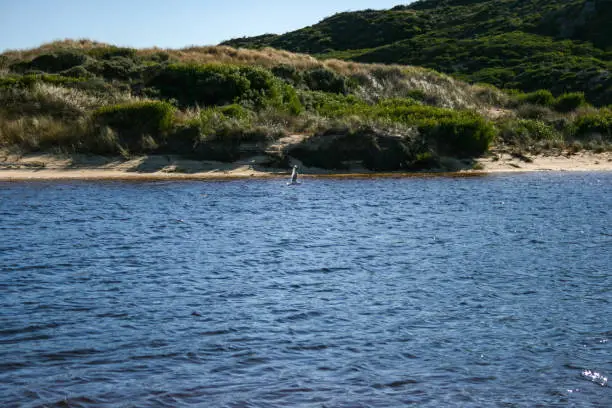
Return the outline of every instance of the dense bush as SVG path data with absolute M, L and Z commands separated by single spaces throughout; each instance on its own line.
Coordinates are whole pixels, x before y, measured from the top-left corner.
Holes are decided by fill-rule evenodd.
M 95 76 L 94 74 L 89 71 L 83 66 L 79 65 L 60 72 L 61 77 L 62 76 L 74 78 L 91 78 Z
M 458 112 L 445 118 L 433 119 L 427 119 L 423 118 L 419 123 L 419 129 L 432 143 L 436 152 L 440 155 L 445 155 L 459 157 L 474 157 L 479 156 L 486 152 L 496 135 L 496 129 L 492 124 L 479 115 L 469 112 Z
M 29 62 L 20 62 L 11 66 L 12 69 L 18 72 L 24 72 L 32 70 L 36 70 L 48 73 L 57 73 L 86 63 L 88 59 L 86 55 L 78 51 L 68 50 L 54 52 L 52 53 L 39 55 Z
M 570 112 L 575 110 L 580 107 L 587 105 L 587 101 L 583 92 L 575 92 L 573 93 L 566 93 L 562 95 L 557 98 L 554 104 L 554 109 L 559 112 Z
M 196 65 L 173 64 L 164 68 L 150 81 L 148 85 L 158 89 L 161 97 L 176 100 L 182 106 L 217 106 L 235 103 L 241 103 L 259 109 L 268 106 L 274 106 L 286 109 L 294 113 L 299 113 L 301 106 L 294 89 L 277 78 L 269 71 L 261 68 L 253 67 L 241 67 L 233 65 L 218 64 Z
M 164 136 L 171 128 L 173 123 L 175 108 L 168 103 L 159 101 L 145 101 L 141 102 L 129 103 L 107 106 L 96 110 L 93 115 L 95 123 L 99 126 L 112 128 L 117 133 L 120 143 L 130 150 L 139 151 L 143 149 L 143 139 L 149 137 L 156 139 Z
M 76 78 L 70 77 L 66 77 L 54 74 L 42 74 L 40 75 L 32 74 L 26 75 L 12 75 L 0 77 L 0 89 L 5 88 L 17 87 L 24 88 L 30 87 L 39 82 L 49 83 L 56 85 L 71 85 L 83 82 L 87 80 L 87 78 L 77 77 Z
M 290 65 L 279 65 L 271 68 L 271 72 L 277 77 L 291 85 L 296 86 L 300 85 L 303 81 L 303 77 L 302 72 L 295 67 Z
M 500 123 L 500 129 L 499 136 L 502 141 L 507 144 L 522 146 L 531 144 L 539 141 L 561 139 L 561 135 L 556 129 L 540 120 L 522 119 L 513 119 Z
M 136 59 L 137 50 L 132 48 L 119 47 L 115 46 L 105 46 L 103 47 L 97 47 L 89 49 L 87 52 L 88 55 L 96 59 L 111 59 L 117 57 L 122 57 L 132 59 Z
M 340 94 L 347 94 L 349 91 L 349 84 L 348 79 L 330 70 L 321 68 L 318 68 L 310 70 L 303 73 L 303 79 L 305 84 L 310 90 L 317 91 Z
M 130 58 L 118 56 L 107 59 L 98 60 L 89 64 L 86 66 L 87 70 L 97 75 L 109 80 L 127 80 L 136 77 L 140 72 L 142 67 Z
M 534 92 L 528 93 L 521 95 L 519 95 L 518 99 L 520 103 L 527 104 L 542 105 L 540 106 L 551 107 L 555 102 L 555 98 L 550 91 L 546 90 L 539 90 Z
M 574 136 L 579 138 L 583 138 L 593 136 L 593 134 L 599 134 L 605 140 L 612 141 L 612 110 L 608 109 L 602 109 L 599 111 L 578 116 L 574 122 L 572 128 Z
M 162 97 L 177 100 L 181 106 L 192 106 L 196 105 L 209 106 L 231 104 L 246 93 L 250 88 L 250 83 L 245 77 L 241 75 L 238 67 L 218 64 L 204 65 L 194 65 L 172 64 L 161 71 L 157 76 L 153 78 L 149 85 L 159 90 Z
M 301 103 L 306 109 L 327 117 L 339 117 L 358 113 L 367 110 L 369 106 L 364 101 L 353 95 L 346 95 L 332 94 L 319 91 L 301 91 L 299 95 Z

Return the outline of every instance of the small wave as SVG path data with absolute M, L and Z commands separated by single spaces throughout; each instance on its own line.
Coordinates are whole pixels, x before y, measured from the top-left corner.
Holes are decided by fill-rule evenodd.
M 417 384 L 418 382 L 417 380 L 411 379 L 406 379 L 402 380 L 394 381 L 393 382 L 382 384 L 374 384 L 373 387 L 378 389 L 385 388 L 398 388 L 407 385 Z
M 205 336 L 215 336 L 228 334 L 237 332 L 233 329 L 224 329 L 222 330 L 215 330 L 200 332 L 200 335 Z
M 311 388 L 307 388 L 304 387 L 300 388 L 293 388 L 281 389 L 276 392 L 284 394 L 287 393 L 297 393 L 310 392 L 314 392 L 315 390 Z
M 47 340 L 52 339 L 52 337 L 48 335 L 40 334 L 42 335 L 36 335 L 32 336 L 20 337 L 11 339 L 3 340 L 5 339 L 0 339 L 0 344 L 16 344 L 24 342 L 32 341 L 36 341 Z
M 581 374 L 582 377 L 603 387 L 607 386 L 608 382 L 608 377 L 605 376 L 600 373 L 597 372 L 592 370 L 584 370 Z
M 52 328 L 56 328 L 60 325 L 56 323 L 48 323 L 50 324 L 38 325 L 32 325 L 20 328 L 0 330 L 0 336 L 8 336 L 17 334 L 30 333 L 47 329 Z
M 100 403 L 100 401 L 84 396 L 78 397 L 72 397 L 70 398 L 66 397 L 56 401 L 42 405 L 44 407 L 82 407 L 95 405 Z
M 129 360 L 139 361 L 140 360 L 153 360 L 160 359 L 175 358 L 181 356 L 181 354 L 176 352 L 169 352 L 171 353 L 151 354 L 146 354 L 133 356 L 129 357 Z
M 289 347 L 287 348 L 291 350 L 302 351 L 318 351 L 327 349 L 331 346 L 320 344 L 322 345 L 302 345 Z
M 86 349 L 79 349 L 62 351 L 51 353 L 42 354 L 42 358 L 52 361 L 59 361 L 68 360 L 72 358 L 79 357 L 83 357 L 93 355 L 99 352 L 98 350 L 91 348 Z
M 107 312 L 103 313 L 101 313 L 96 315 L 96 318 L 129 318 L 129 314 L 127 313 Z
M 313 317 L 317 317 L 323 315 L 323 312 L 312 311 L 310 312 L 306 312 L 289 315 L 289 316 L 278 319 L 277 321 L 281 323 L 291 322 L 296 321 L 305 320 L 309 319 Z
M 470 377 L 466 379 L 467 382 L 472 383 L 484 383 L 497 380 L 497 377 L 495 376 L 487 376 L 481 377 L 477 376 L 475 377 Z

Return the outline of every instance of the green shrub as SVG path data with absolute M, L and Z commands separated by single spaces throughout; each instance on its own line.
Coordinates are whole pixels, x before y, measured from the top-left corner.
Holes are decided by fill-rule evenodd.
M 129 103 L 114 105 L 103 107 L 95 111 L 93 115 L 96 124 L 102 127 L 106 126 L 112 129 L 117 133 L 119 142 L 128 149 L 134 151 L 140 151 L 143 147 L 143 141 L 146 137 L 159 138 L 165 136 L 172 126 L 174 117 L 175 108 L 168 103 L 159 101 L 143 101 L 141 102 Z
M 170 61 L 171 57 L 171 55 L 167 52 L 163 51 L 159 51 L 149 55 L 145 58 L 147 59 L 154 62 L 161 63 Z
M 200 114 L 199 118 L 191 124 L 199 127 L 203 140 L 233 143 L 241 140 L 246 141 L 249 139 L 248 134 L 253 125 L 254 113 L 239 105 L 234 104 L 222 107 L 215 107 L 203 109 Z M 258 141 L 265 140 L 265 136 L 263 139 L 249 141 Z
M 552 110 L 548 107 L 539 105 L 529 104 L 521 104 L 516 110 L 517 116 L 521 118 L 528 119 L 547 120 L 552 118 L 556 116 Z
M 250 89 L 250 82 L 240 74 L 238 67 L 233 66 L 213 64 L 207 65 L 194 65 L 172 64 L 165 68 L 150 82 L 150 86 L 159 89 L 160 95 L 164 98 L 177 100 L 183 106 L 192 106 L 196 105 L 207 106 L 223 105 L 233 103 Z
M 344 95 L 334 94 L 318 91 L 300 91 L 299 95 L 300 101 L 306 110 L 312 111 L 327 117 L 337 117 L 355 114 L 366 110 L 369 106 L 362 100 L 353 95 Z
M 66 50 L 53 53 L 39 55 L 29 62 L 21 62 L 14 65 L 10 68 L 18 72 L 25 72 L 29 70 L 37 70 L 48 73 L 57 73 L 71 68 L 77 66 L 85 64 L 87 61 L 87 56 L 79 51 Z
M 109 59 L 99 60 L 91 63 L 86 66 L 87 70 L 97 75 L 109 80 L 128 80 L 137 76 L 140 72 L 140 66 L 131 58 L 117 56 L 119 57 L 113 57 Z
M 496 136 L 496 129 L 492 124 L 481 116 L 477 114 L 469 112 L 458 112 L 457 114 L 446 118 L 436 119 L 423 119 L 419 124 L 419 129 L 433 145 L 439 155 L 445 155 L 457 157 L 473 157 L 480 156 L 488 150 L 490 144 Z
M 294 66 L 290 65 L 279 65 L 271 68 L 271 72 L 277 77 L 291 85 L 296 86 L 300 85 L 303 81 L 303 77 L 301 72 Z
M 519 102 L 523 104 L 531 104 L 544 106 L 549 107 L 553 106 L 555 102 L 555 98 L 550 91 L 541 89 L 537 91 L 520 95 L 518 97 Z
M 79 78 L 66 77 L 55 74 L 42 74 L 38 75 L 32 74 L 26 75 L 12 75 L 0 77 L 0 89 L 17 88 L 32 88 L 36 83 L 40 83 L 42 82 L 60 86 L 77 86 L 87 81 L 87 78 L 77 77 Z
M 502 141 L 508 144 L 519 145 L 528 145 L 540 141 L 561 139 L 561 134 L 554 128 L 539 120 L 521 119 L 513 119 L 505 122 L 500 125 L 500 132 L 499 134 Z
M 573 93 L 566 93 L 562 95 L 557 98 L 554 104 L 554 109 L 559 112 L 570 112 L 575 110 L 580 107 L 587 105 L 587 101 L 583 92 L 575 92 Z
M 299 113 L 301 105 L 294 89 L 277 78 L 268 70 L 256 67 L 241 67 L 233 65 L 216 64 L 198 65 L 171 64 L 163 68 L 148 84 L 158 90 L 161 97 L 168 99 L 175 99 L 181 106 L 218 106 L 237 103 L 256 109 L 272 106 L 295 113 Z
M 311 90 L 316 91 L 320 91 L 339 94 L 349 94 L 349 86 L 348 79 L 330 70 L 322 68 L 316 68 L 304 72 L 303 77 L 305 85 Z
M 405 98 L 394 98 L 382 99 L 376 106 L 377 108 L 382 109 L 397 109 L 415 106 L 423 105 L 423 103 L 418 100 L 416 100 L 411 97 Z
M 99 59 L 111 59 L 117 57 L 122 57 L 131 59 L 135 59 L 137 50 L 132 48 L 119 47 L 115 46 L 106 46 L 102 47 L 98 47 L 90 49 L 87 52 L 88 55 L 94 58 Z
M 422 90 L 418 89 L 412 89 L 407 92 L 406 96 L 413 99 L 418 101 L 425 102 L 428 98 L 427 94 Z
M 233 104 L 218 108 L 218 111 L 224 115 L 230 118 L 234 118 L 240 120 L 249 120 L 253 117 L 253 112 L 238 104 Z
M 239 75 L 247 80 L 248 88 L 243 94 L 238 97 L 239 101 L 244 104 L 250 106 L 255 109 L 259 109 L 269 105 L 280 107 L 282 104 L 282 94 L 285 88 L 285 84 L 283 84 L 268 70 L 257 67 L 242 67 L 238 69 Z
M 16 87 L 22 87 L 25 85 L 22 76 L 10 75 L 12 76 L 0 76 L 0 90 L 3 89 L 11 88 Z
M 584 138 L 595 133 L 602 135 L 602 139 L 612 141 L 612 110 L 608 109 L 602 109 L 597 112 L 585 114 L 577 117 L 572 126 L 572 135 L 579 138 Z
M 75 78 L 93 78 L 95 75 L 88 71 L 84 66 L 80 65 L 68 69 L 61 72 L 60 73 L 61 76 Z
M 198 117 L 192 119 L 170 136 L 164 148 L 200 159 L 224 161 L 234 161 L 242 157 L 265 154 L 264 146 L 273 136 L 267 129 L 260 127 L 256 124 L 254 112 L 250 111 L 239 105 L 230 105 L 222 107 L 215 107 L 203 109 Z
M 282 86 L 280 105 L 277 105 L 277 108 L 282 111 L 285 111 L 291 114 L 296 115 L 300 114 L 304 110 L 302 104 L 298 95 L 294 87 L 287 84 Z

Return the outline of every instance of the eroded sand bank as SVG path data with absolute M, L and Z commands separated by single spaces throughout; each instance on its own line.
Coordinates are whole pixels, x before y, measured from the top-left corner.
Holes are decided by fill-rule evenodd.
M 290 169 L 273 169 L 261 165 L 264 158 L 256 157 L 233 163 L 189 160 L 166 155 L 144 156 L 129 159 L 82 155 L 56 155 L 43 153 L 22 155 L 8 152 L 0 152 L 0 181 L 69 179 L 110 180 L 145 180 L 188 179 L 221 180 L 226 179 L 286 177 L 290 174 Z M 554 171 L 612 171 L 612 152 L 597 153 L 587 152 L 580 152 L 575 154 L 565 154 L 516 157 L 508 154 L 497 154 L 477 160 L 473 168 L 467 168 L 451 174 L 464 175 L 511 172 Z M 397 177 L 418 175 L 424 173 L 374 173 L 361 168 L 354 168 L 347 171 L 332 171 L 301 166 L 301 172 L 303 177 L 323 177 L 328 176 L 345 177 L 364 176 L 368 177 L 389 176 Z

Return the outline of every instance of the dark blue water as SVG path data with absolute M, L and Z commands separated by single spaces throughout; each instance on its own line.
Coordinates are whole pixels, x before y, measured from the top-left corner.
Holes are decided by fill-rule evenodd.
M 264 181 L 123 183 L 96 182 L 0 183 L 0 406 L 46 407 L 85 406 L 321 407 L 458 406 L 612 406 L 612 262 L 612 173 L 574 174 L 501 175 L 478 178 L 386 179 L 376 180 L 307 180 L 299 187 L 285 187 L 285 180 Z

